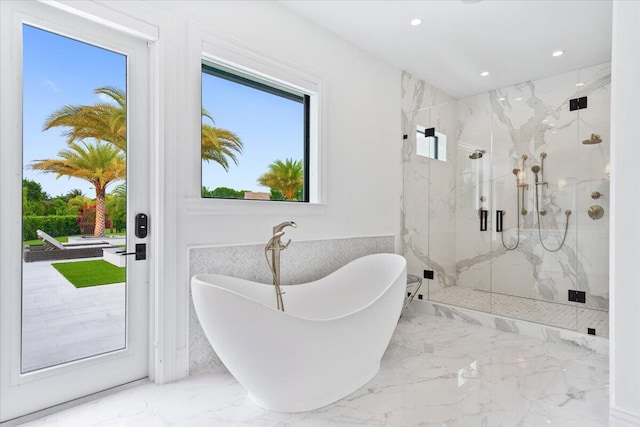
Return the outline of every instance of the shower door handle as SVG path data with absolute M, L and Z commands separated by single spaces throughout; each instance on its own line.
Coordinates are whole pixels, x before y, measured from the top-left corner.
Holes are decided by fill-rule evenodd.
M 487 231 L 488 211 L 488 210 L 480 208 L 479 212 L 480 222 L 480 231 Z
M 504 211 L 502 210 L 496 210 L 496 231 L 498 232 L 502 232 L 503 230 L 503 219 Z

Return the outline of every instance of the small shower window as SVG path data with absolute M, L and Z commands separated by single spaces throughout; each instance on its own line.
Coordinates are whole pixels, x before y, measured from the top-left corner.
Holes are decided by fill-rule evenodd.
M 437 160 L 446 161 L 447 147 L 446 135 L 435 131 L 435 128 L 426 128 L 418 125 L 416 128 L 416 154 L 423 157 L 426 157 Z

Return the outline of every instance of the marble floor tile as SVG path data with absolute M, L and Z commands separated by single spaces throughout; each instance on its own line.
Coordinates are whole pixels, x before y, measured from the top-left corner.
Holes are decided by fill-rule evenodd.
M 309 426 L 432 426 L 436 427 L 479 426 L 539 426 L 552 424 L 566 426 L 606 426 L 608 418 L 608 358 L 579 348 L 447 319 L 415 311 L 410 307 L 403 315 L 382 361 L 380 372 L 364 387 L 333 404 L 310 412 L 289 414 L 265 411 L 251 404 L 242 386 L 229 373 L 203 374 L 188 377 L 174 383 L 163 385 L 145 384 L 27 423 L 30 427 L 119 426 Z

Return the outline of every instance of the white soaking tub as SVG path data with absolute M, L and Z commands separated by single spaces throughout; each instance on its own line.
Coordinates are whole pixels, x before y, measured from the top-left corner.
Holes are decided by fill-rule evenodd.
M 298 412 L 312 410 L 339 400 L 366 384 L 378 372 L 381 359 L 395 329 L 402 307 L 406 289 L 406 260 L 401 256 L 393 254 L 374 254 L 357 259 L 322 279 L 309 283 L 283 287 L 285 313 L 276 309 L 275 291 L 273 286 L 225 276 L 209 274 L 195 275 L 191 281 L 193 300 L 197 315 L 206 335 L 219 357 L 234 377 L 248 390 L 250 398 L 255 404 L 269 410 L 284 412 Z

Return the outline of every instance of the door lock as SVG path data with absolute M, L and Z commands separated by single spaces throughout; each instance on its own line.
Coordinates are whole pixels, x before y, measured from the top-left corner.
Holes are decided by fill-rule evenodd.
M 148 216 L 143 213 L 138 213 L 135 218 L 135 234 L 137 238 L 146 238 L 148 233 Z

